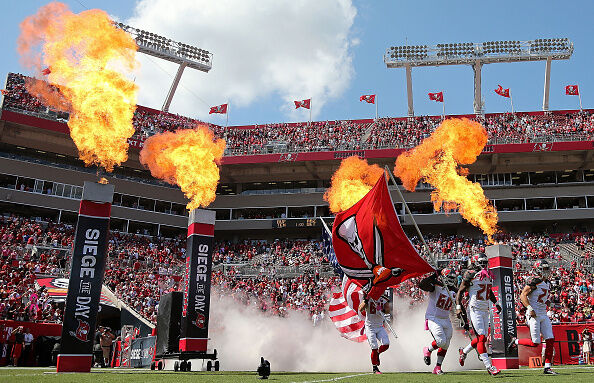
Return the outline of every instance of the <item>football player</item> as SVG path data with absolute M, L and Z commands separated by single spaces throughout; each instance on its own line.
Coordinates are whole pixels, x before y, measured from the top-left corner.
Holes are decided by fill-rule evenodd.
M 359 306 L 359 312 L 364 313 L 365 315 L 365 333 L 371 348 L 371 359 L 373 371 L 376 374 L 382 374 L 379 369 L 380 361 L 379 355 L 384 352 L 389 348 L 389 338 L 386 330 L 384 327 L 384 315 L 391 313 L 389 300 L 386 295 L 382 295 L 377 301 L 369 298 L 363 300 Z
M 430 293 L 425 316 L 426 323 L 426 327 L 430 332 L 434 340 L 429 347 L 424 347 L 423 350 L 424 361 L 426 365 L 431 365 L 431 352 L 437 350 L 437 358 L 436 365 L 433 370 L 433 374 L 443 375 L 444 373 L 441 368 L 444 359 L 452 337 L 453 330 L 449 314 L 452 307 L 454 297 L 453 293 L 457 291 L 456 284 L 456 279 L 454 271 L 450 269 L 443 269 L 423 279 L 419 284 L 419 288 Z
M 501 372 L 493 364 L 487 352 L 486 344 L 491 312 L 491 301 L 496 307 L 498 312 L 501 312 L 502 308 L 497 302 L 497 298 L 492 291 L 493 279 L 493 275 L 488 268 L 488 259 L 485 254 L 479 254 L 474 257 L 470 269 L 466 271 L 456 297 L 456 313 L 459 317 L 462 316 L 462 298 L 467 290 L 469 295 L 468 310 L 471 324 L 477 337 L 463 349 L 460 349 L 460 364 L 464 366 L 464 361 L 468 353 L 475 348 L 487 370 L 493 377 Z
M 550 264 L 545 260 L 535 262 L 534 267 L 536 274 L 528 280 L 520 295 L 520 300 L 527 310 L 526 315 L 531 337 L 530 339 L 519 339 L 513 338 L 508 346 L 509 351 L 519 345 L 530 347 L 538 347 L 541 343 L 541 334 L 545 341 L 544 360 L 544 374 L 551 375 L 557 375 L 557 373 L 551 369 L 551 364 L 554 348 L 554 338 L 551 321 L 547 315 L 547 305 L 550 288 L 549 280 L 550 270 Z

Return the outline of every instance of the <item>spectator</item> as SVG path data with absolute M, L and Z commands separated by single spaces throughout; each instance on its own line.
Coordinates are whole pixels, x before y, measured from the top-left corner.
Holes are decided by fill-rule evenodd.
M 111 333 L 110 328 L 104 327 L 101 334 L 100 339 L 100 343 L 103 355 L 104 363 L 105 365 L 110 366 L 111 364 L 111 355 L 113 342 L 116 337 Z
M 34 341 L 34 337 L 29 328 L 25 328 L 24 339 L 24 346 L 23 357 L 24 365 L 27 366 L 29 362 L 31 357 L 32 343 Z
M 24 344 L 24 340 L 23 327 L 19 326 L 12 333 L 11 337 L 14 337 L 14 343 L 11 354 L 12 366 L 21 366 L 21 358 Z

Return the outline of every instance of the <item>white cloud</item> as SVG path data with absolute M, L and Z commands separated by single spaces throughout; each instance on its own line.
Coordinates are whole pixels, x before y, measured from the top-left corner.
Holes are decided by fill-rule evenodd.
M 290 117 L 303 120 L 303 113 L 293 110 L 292 101 L 313 97 L 313 116 L 317 115 L 328 99 L 340 96 L 348 86 L 353 75 L 351 51 L 352 42 L 351 29 L 357 12 L 350 0 L 182 0 L 173 2 L 169 0 L 142 0 L 137 4 L 133 17 L 125 22 L 133 26 L 208 50 L 214 54 L 212 70 L 207 74 L 186 68 L 170 110 L 182 114 L 207 119 L 208 107 L 204 104 L 217 105 L 230 100 L 232 107 L 246 107 L 263 98 L 280 96 L 276 105 Z M 160 108 L 164 100 L 177 66 L 157 59 L 139 55 L 141 68 L 135 81 L 140 85 L 139 104 Z

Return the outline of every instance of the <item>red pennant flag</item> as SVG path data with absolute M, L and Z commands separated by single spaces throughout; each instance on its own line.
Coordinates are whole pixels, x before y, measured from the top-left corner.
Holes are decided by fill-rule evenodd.
M 443 92 L 438 92 L 436 93 L 428 93 L 429 99 L 438 102 L 444 102 L 443 99 Z
M 366 102 L 371 104 L 375 104 L 375 99 L 376 95 L 363 95 L 361 96 L 360 97 L 360 101 L 366 101 Z
M 298 101 L 294 101 L 296 109 L 302 107 L 307 109 L 311 109 L 310 108 L 311 99 L 306 99 L 304 100 Z
M 505 89 L 503 89 L 501 85 L 498 85 L 498 88 L 494 90 L 498 95 L 509 98 L 510 96 L 509 92 L 509 88 Z
M 227 112 L 227 108 L 228 104 L 221 104 L 223 105 L 215 106 L 211 107 L 209 113 L 210 114 L 216 113 L 221 114 L 226 114 Z
M 578 85 L 567 85 L 565 88 L 566 95 L 579 95 L 579 90 Z
M 46 76 L 50 74 L 51 72 L 51 71 L 50 67 L 46 67 L 48 68 L 43 69 L 41 72 L 42 75 Z
M 383 175 L 371 190 L 360 201 L 350 208 L 336 215 L 333 227 L 332 242 L 336 255 L 337 260 L 345 274 L 356 283 L 360 285 L 369 298 L 376 300 L 382 295 L 386 288 L 397 285 L 405 280 L 435 271 L 432 267 L 424 260 L 420 256 L 404 232 L 400 224 L 390 195 L 387 186 L 386 180 Z

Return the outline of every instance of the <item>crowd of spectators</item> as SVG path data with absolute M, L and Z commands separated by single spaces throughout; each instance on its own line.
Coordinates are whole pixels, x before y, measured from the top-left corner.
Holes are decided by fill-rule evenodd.
M 284 315 L 293 310 L 306 311 L 314 317 L 324 315 L 332 289 L 340 286 L 341 280 L 318 266 L 328 265 L 329 260 L 320 240 L 284 240 L 253 240 L 236 242 L 220 241 L 215 243 L 213 254 L 213 286 L 222 295 L 227 295 L 274 315 Z M 0 319 L 43 321 L 61 321 L 63 305 L 53 302 L 46 289 L 34 283 L 39 276 L 67 276 L 67 251 L 72 245 L 74 229 L 71 225 L 48 222 L 12 215 L 4 215 L 0 220 Z M 160 295 L 182 289 L 185 266 L 185 237 L 167 238 L 111 232 L 109 239 L 108 256 L 104 284 L 129 306 L 155 324 Z M 571 244 L 587 258 L 594 239 L 594 234 L 588 233 L 568 235 L 505 234 L 497 236 L 495 240 L 511 245 L 516 264 L 516 289 L 520 292 L 535 260 L 546 259 L 555 264 L 550 301 L 550 316 L 556 322 L 591 321 L 594 307 L 594 274 L 587 272 L 571 259 L 564 259 L 560 245 Z M 426 236 L 429 251 L 442 263 L 462 272 L 472 255 L 485 250 L 486 244 L 482 238 L 474 239 L 457 236 Z M 414 281 L 406 281 L 395 290 L 396 296 L 409 300 L 411 307 L 424 302 L 425 296 Z M 428 253 L 414 236 L 412 240 L 420 253 Z M 518 304 L 518 322 L 525 320 L 523 308 Z M 281 271 L 288 268 L 294 272 L 291 276 Z
M 381 118 L 375 121 L 361 120 L 322 121 L 307 123 L 278 123 L 240 127 L 223 127 L 190 118 L 138 106 L 133 119 L 136 132 L 133 138 L 142 141 L 153 134 L 179 129 L 192 128 L 199 124 L 206 124 L 214 131 L 215 135 L 227 141 L 226 155 L 238 155 L 261 154 L 276 152 L 304 152 L 396 148 L 408 148 L 419 144 L 421 140 L 430 135 L 443 119 L 439 116 L 425 116 L 410 118 Z M 490 114 L 472 117 L 485 126 L 491 143 L 532 142 L 541 142 L 545 140 L 567 139 L 571 140 L 590 139 L 594 134 L 594 118 L 590 110 L 565 114 L 551 112 L 543 114 L 518 113 Z M 4 108 L 39 114 L 47 114 L 48 118 L 68 119 L 67 114 L 50 110 L 36 98 L 27 92 L 25 85 L 26 76 L 10 73 L 4 91 Z

